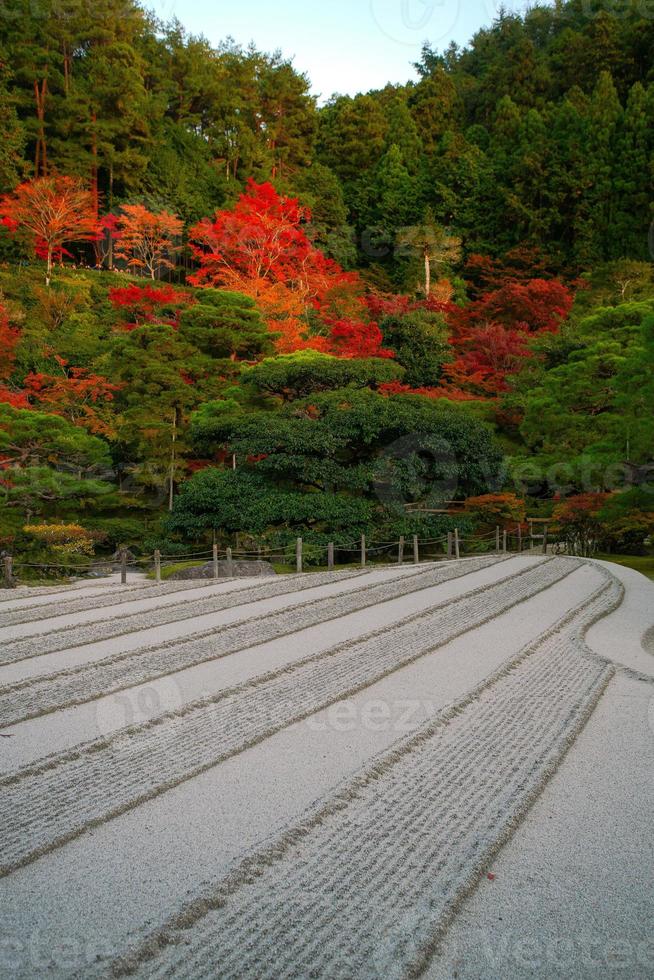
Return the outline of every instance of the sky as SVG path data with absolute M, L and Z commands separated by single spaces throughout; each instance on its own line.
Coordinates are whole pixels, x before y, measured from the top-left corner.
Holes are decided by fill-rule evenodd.
M 146 0 L 146 5 L 165 21 L 176 16 L 191 33 L 202 34 L 214 45 L 229 35 L 245 46 L 252 40 L 261 51 L 281 50 L 285 56 L 293 57 L 295 67 L 309 76 L 313 92 L 323 102 L 334 93 L 350 94 L 382 87 L 387 83 L 403 83 L 416 76 L 411 64 L 419 59 L 422 45 L 426 39 L 437 50 L 445 48 L 452 40 L 464 45 L 480 27 L 491 24 L 502 5 L 507 12 L 523 12 L 527 0 L 316 0 L 166 0 Z

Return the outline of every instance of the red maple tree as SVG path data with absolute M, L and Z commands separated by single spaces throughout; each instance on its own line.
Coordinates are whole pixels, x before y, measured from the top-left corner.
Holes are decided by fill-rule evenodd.
M 428 399 L 437 400 L 445 399 L 453 401 L 479 400 L 478 396 L 446 384 L 442 384 L 437 387 L 412 387 L 399 381 L 381 383 L 378 388 L 379 392 L 387 397 L 395 395 L 419 395 Z
M 15 361 L 16 347 L 20 338 L 20 332 L 17 327 L 11 324 L 9 318 L 7 311 L 4 306 L 0 305 L 0 380 L 6 380 L 12 373 Z
M 125 261 L 131 267 L 144 271 L 151 279 L 155 279 L 161 268 L 174 268 L 173 256 L 181 250 L 182 246 L 179 241 L 183 228 L 183 221 L 177 216 L 164 211 L 155 214 L 140 204 L 122 205 L 122 212 L 118 218 L 119 236 L 115 253 L 116 257 Z
M 283 353 L 309 347 L 324 350 L 330 346 L 323 337 L 309 335 L 308 312 L 328 315 L 334 303 L 343 306 L 345 293 L 350 293 L 348 303 L 361 311 L 363 304 L 361 283 L 358 274 L 347 272 L 317 249 L 308 238 L 304 227 L 311 217 L 310 211 L 302 206 L 297 199 L 280 196 L 270 183 L 258 184 L 251 179 L 233 209 L 218 211 L 213 219 L 203 219 L 190 230 L 190 246 L 200 268 L 190 279 L 193 284 L 219 286 L 241 292 L 255 299 L 271 329 L 280 335 L 276 348 Z
M 98 227 L 95 242 L 95 248 L 98 265 L 102 265 L 106 262 L 108 270 L 113 270 L 114 262 L 115 247 L 121 238 L 120 223 L 119 217 L 113 213 L 109 213 L 100 217 L 98 221 Z
M 383 335 L 376 322 L 367 322 L 346 318 L 333 321 L 327 321 L 331 328 L 329 338 L 330 352 L 344 358 L 394 358 L 394 351 L 383 347 Z
M 124 287 L 114 287 L 109 290 L 109 299 L 113 307 L 121 312 L 127 319 L 120 324 L 124 330 L 131 330 L 143 323 L 164 323 L 177 327 L 182 309 L 196 302 L 189 292 L 166 285 L 157 287 L 148 285 L 141 287 L 135 284 Z
M 552 278 L 551 265 L 550 260 L 535 247 L 520 245 L 509 251 L 500 259 L 475 253 L 468 257 L 465 267 L 465 275 L 467 290 L 472 299 L 476 299 L 485 293 L 499 288 L 508 283 L 524 283 L 535 278 L 544 279 Z
M 67 176 L 51 175 L 22 183 L 11 193 L 0 198 L 0 218 L 9 231 L 26 239 L 37 256 L 46 261 L 46 284 L 50 283 L 53 261 L 64 253 L 66 243 L 93 241 L 97 235 L 97 223 L 92 195 L 79 180 Z
M 27 409 L 31 407 L 28 396 L 24 391 L 14 390 L 0 383 L 0 403 L 7 404 L 15 408 Z
M 372 317 L 376 322 L 388 316 L 403 316 L 413 312 L 421 311 L 446 314 L 455 312 L 459 309 L 451 301 L 444 301 L 433 295 L 426 299 L 414 299 L 405 295 L 393 295 L 372 293 L 366 297 L 366 305 Z
M 452 344 L 457 355 L 453 363 L 445 366 L 444 373 L 450 386 L 484 395 L 495 395 L 508 389 L 508 376 L 517 372 L 532 354 L 530 343 L 533 337 L 549 332 L 556 332 L 572 308 L 573 296 L 570 290 L 558 280 L 534 279 L 526 282 L 507 282 L 464 307 L 453 307 L 448 313 Z
M 549 332 L 556 332 L 569 313 L 573 302 L 573 294 L 565 284 L 555 279 L 525 279 L 519 262 L 508 278 L 502 278 L 500 262 L 476 256 L 477 268 L 482 267 L 487 278 L 495 283 L 495 288 L 480 293 L 476 299 L 464 306 L 436 299 L 416 300 L 406 296 L 371 295 L 367 299 L 368 310 L 375 321 L 387 316 L 402 317 L 417 311 L 437 312 L 444 314 L 449 330 L 449 340 L 455 356 L 453 361 L 443 366 L 443 379 L 438 387 L 417 389 L 395 383 L 380 388 L 386 394 L 405 393 L 422 394 L 426 397 L 458 400 L 495 397 L 508 388 L 508 378 L 519 370 L 533 354 L 530 344 L 533 337 Z
M 71 367 L 63 357 L 55 356 L 55 360 L 62 373 L 56 375 L 43 372 L 29 372 L 24 381 L 24 394 L 48 412 L 64 416 L 70 421 L 87 429 L 94 434 L 109 435 L 114 434 L 114 428 L 110 421 L 102 415 L 101 408 L 112 402 L 116 393 L 121 390 L 122 385 L 112 383 L 105 377 L 94 374 L 85 368 Z

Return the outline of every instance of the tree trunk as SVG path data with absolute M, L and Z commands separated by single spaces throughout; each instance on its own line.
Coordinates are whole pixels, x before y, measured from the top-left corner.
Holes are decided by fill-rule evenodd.
M 47 172 L 47 148 L 45 130 L 45 103 L 47 92 L 47 81 L 44 77 L 40 86 L 37 79 L 34 80 L 34 89 L 36 109 L 38 124 L 35 152 L 35 177 L 46 176 Z
M 430 295 L 431 285 L 431 278 L 430 257 L 428 252 L 425 252 L 424 258 L 425 272 L 425 293 L 427 299 Z
M 64 91 L 67 96 L 70 90 L 70 80 L 72 72 L 72 61 L 69 47 L 65 39 L 62 43 L 62 50 L 64 74 Z
M 171 454 L 169 480 L 169 499 L 168 508 L 171 513 L 173 509 L 174 495 L 174 475 L 176 456 L 175 457 L 176 445 L 177 417 L 177 409 L 176 406 L 173 410 L 173 424 L 172 429 Z
M 52 270 L 53 263 L 52 258 L 52 247 L 49 243 L 47 250 L 46 282 L 46 286 L 50 286 Z
M 98 154 L 96 125 L 97 119 L 96 114 L 92 112 L 92 130 L 91 153 L 91 188 L 94 213 L 97 220 L 99 210 L 98 172 Z

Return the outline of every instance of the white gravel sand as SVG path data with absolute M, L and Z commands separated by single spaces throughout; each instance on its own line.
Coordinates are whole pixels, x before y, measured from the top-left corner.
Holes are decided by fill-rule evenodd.
M 651 686 L 619 674 L 611 683 L 589 723 L 523 824 L 489 868 L 494 880 L 481 876 L 478 888 L 461 909 L 426 975 L 431 980 L 513 977 L 611 978 L 645 978 L 654 976 L 654 890 L 652 886 L 654 866 L 654 734 L 650 715 L 653 691 Z
M 626 596 L 619 607 L 588 630 L 586 642 L 594 652 L 628 668 L 615 676 L 590 720 L 526 820 L 489 869 L 494 878 L 481 877 L 475 893 L 466 901 L 425 976 L 432 980 L 513 977 L 607 978 L 654 978 L 654 684 L 633 676 L 632 671 L 654 678 L 654 656 L 643 647 L 654 622 L 654 584 L 639 573 L 612 563 L 597 562 L 623 583 Z
M 0 739 L 0 890 L 0 977 L 82 977 L 120 973 L 126 962 L 141 976 L 205 977 L 399 977 L 421 968 L 435 977 L 587 976 L 575 959 L 567 973 L 526 973 L 514 957 L 516 932 L 544 943 L 561 933 L 561 922 L 609 924 L 614 904 L 618 929 L 636 950 L 643 916 L 653 913 L 645 882 L 651 863 L 651 761 L 642 720 L 652 716 L 643 635 L 652 624 L 652 604 L 642 586 L 597 564 L 529 555 L 501 561 L 481 559 L 326 576 L 307 586 L 308 575 L 271 585 L 238 582 L 177 592 L 145 584 L 144 597 L 113 605 L 104 592 L 88 607 L 0 628 L 0 717 L 10 738 Z M 493 906 L 504 874 L 485 880 L 485 871 L 513 859 L 524 870 L 517 893 L 506 886 L 506 929 L 499 928 Z M 600 839 L 616 887 L 602 889 Z M 123 621 L 133 632 L 107 636 L 107 624 Z M 488 943 L 505 958 L 488 965 Z M 38 617 L 49 607 L 39 595 L 32 608 Z M 621 634 L 621 659 L 608 654 Z M 621 819 L 630 832 L 621 844 L 617 831 Z M 623 976 L 650 977 L 647 965 Z M 39 635 L 52 651 L 39 656 Z M 544 861 L 551 873 L 539 887 Z M 73 647 L 60 643 L 68 629 Z M 558 894 L 566 899 L 549 914 Z

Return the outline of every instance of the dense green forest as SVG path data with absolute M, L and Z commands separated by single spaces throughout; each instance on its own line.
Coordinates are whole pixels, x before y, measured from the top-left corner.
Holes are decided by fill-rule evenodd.
M 614 6 L 580 0 L 535 6 L 523 16 L 503 14 L 464 48 L 423 49 L 415 81 L 317 105 L 308 80 L 280 52 L 264 53 L 227 39 L 217 49 L 176 22 L 161 24 L 132 0 L 5 0 L 0 28 L 0 482 L 0 549 L 33 560 L 81 561 L 119 545 L 174 554 L 212 538 L 286 547 L 298 533 L 318 546 L 367 534 L 372 543 L 414 533 L 430 538 L 456 525 L 471 533 L 553 512 L 561 535 L 573 547 L 646 552 L 653 529 L 654 344 L 653 220 L 654 216 L 654 19 L 640 0 Z M 463 513 L 430 515 L 413 510 L 443 510 L 449 500 L 462 501 Z

